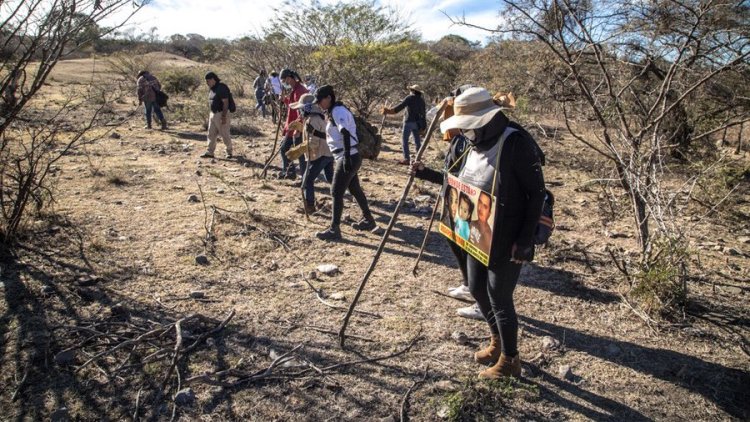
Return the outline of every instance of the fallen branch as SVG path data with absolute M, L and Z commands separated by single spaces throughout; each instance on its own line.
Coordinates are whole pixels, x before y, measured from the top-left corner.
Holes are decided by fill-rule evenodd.
M 405 422 L 409 420 L 408 415 L 409 402 L 408 404 L 409 397 L 413 390 L 419 385 L 425 382 L 428 372 L 429 367 L 425 367 L 424 373 L 421 379 L 415 381 L 405 394 L 402 400 L 400 412 L 400 421 Z
M 325 300 L 321 293 L 320 289 L 316 289 L 307 279 L 303 273 L 303 279 L 314 293 L 315 293 L 318 300 L 324 305 L 334 309 L 345 310 L 347 309 L 347 307 L 333 304 Z M 357 313 L 380 319 L 383 317 L 377 314 L 359 310 L 355 310 Z

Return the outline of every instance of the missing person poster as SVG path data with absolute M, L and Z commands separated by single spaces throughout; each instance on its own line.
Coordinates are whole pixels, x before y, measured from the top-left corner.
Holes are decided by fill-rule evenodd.
M 454 242 L 483 264 L 488 266 L 493 232 L 496 201 L 492 195 L 460 180 L 455 176 L 447 175 L 446 179 L 447 183 L 443 190 L 442 209 L 439 227 L 439 232 Z

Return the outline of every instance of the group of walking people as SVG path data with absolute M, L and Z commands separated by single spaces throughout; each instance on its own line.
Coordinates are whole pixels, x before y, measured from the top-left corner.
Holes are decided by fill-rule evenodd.
M 468 236 L 488 252 L 488 259 L 482 262 L 453 240 L 447 239 L 461 273 L 462 285 L 451 290 L 451 296 L 474 299 L 478 313 L 487 322 L 490 335 L 489 345 L 474 354 L 474 361 L 487 367 L 478 374 L 482 378 L 494 379 L 521 375 L 521 362 L 518 349 L 518 322 L 513 297 L 523 263 L 532 261 L 535 251 L 534 234 L 541 215 L 546 193 L 542 170 L 543 154 L 531 137 L 521 126 L 509 120 L 498 103 L 485 88 L 463 85 L 444 100 L 447 104 L 440 127 L 444 140 L 449 141 L 443 169 L 432 169 L 409 157 L 408 140 L 411 135 L 418 150 L 420 146 L 420 132 L 426 127 L 423 94 L 418 85 L 412 85 L 408 96 L 398 106 L 382 109 L 383 114 L 395 114 L 406 108 L 403 132 L 404 162 L 415 177 L 442 185 L 444 196 L 447 189 L 446 178 L 450 175 L 481 190 L 476 203 L 477 219 L 472 219 L 472 211 L 462 218 L 472 221 Z M 314 194 L 314 182 L 322 172 L 331 186 L 332 208 L 330 226 L 315 234 L 319 239 L 328 241 L 340 239 L 344 194 L 348 189 L 361 209 L 362 219 L 352 225 L 355 230 L 372 230 L 377 226 L 358 176 L 363 161 L 358 151 L 356 123 L 352 113 L 337 96 L 333 86 L 324 85 L 311 92 L 297 73 L 289 68 L 277 73 L 281 90 L 279 98 L 287 109 L 280 152 L 282 163 L 280 178 L 297 178 L 297 165 L 302 175 L 303 211 L 310 214 L 317 210 Z M 201 157 L 213 157 L 217 136 L 221 136 L 227 148 L 227 156 L 232 157 L 231 140 L 229 136 L 229 113 L 234 108 L 230 92 L 214 72 L 206 74 L 210 105 L 208 149 Z M 304 143 L 307 148 L 295 163 L 287 157 L 287 152 Z M 258 87 L 265 76 L 263 71 L 254 84 L 258 99 Z M 275 91 L 274 82 L 262 83 Z M 491 219 L 494 223 L 492 230 L 486 224 Z

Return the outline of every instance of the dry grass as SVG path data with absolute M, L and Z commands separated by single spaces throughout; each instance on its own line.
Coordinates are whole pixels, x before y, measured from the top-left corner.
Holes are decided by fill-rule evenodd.
M 171 393 L 160 403 L 153 394 L 167 367 L 155 362 L 112 378 L 103 375 L 119 363 L 112 360 L 74 372 L 87 356 L 77 356 L 73 368 L 55 364 L 54 355 L 81 340 L 56 327 L 95 320 L 116 321 L 120 303 L 129 321 L 167 322 L 195 312 L 220 321 L 231 308 L 237 315 L 212 343 L 203 345 L 178 368 L 185 378 L 228 368 L 255 371 L 268 367 L 275 355 L 303 345 L 295 354 L 319 367 L 392 353 L 421 333 L 421 338 L 408 353 L 386 361 L 343 368 L 328 376 L 271 380 L 228 389 L 195 383 L 196 403 L 176 412 L 181 420 L 377 420 L 398 417 L 404 393 L 427 372 L 426 380 L 410 393 L 409 414 L 413 420 L 474 420 L 525 419 L 548 420 L 747 419 L 748 355 L 741 349 L 748 335 L 747 258 L 707 247 L 695 256 L 701 260 L 689 289 L 694 304 L 686 324 L 655 333 L 618 300 L 619 277 L 604 248 L 635 249 L 632 236 L 607 237 L 606 232 L 629 233 L 629 220 L 604 220 L 598 189 L 577 189 L 592 177 L 597 162 L 569 140 L 540 140 L 551 161 L 544 171 L 556 194 L 560 226 L 549 247 L 540 251 L 536 264 L 525 267 L 515 296 L 521 324 L 520 351 L 525 362 L 522 382 L 493 384 L 473 380 L 480 368 L 470 360 L 478 341 L 460 345 L 450 338 L 456 330 L 478 339 L 488 334 L 484 324 L 458 318 L 454 309 L 465 305 L 435 293 L 458 284 L 459 274 L 445 241 L 432 235 L 417 279 L 410 274 L 429 216 L 405 212 L 357 308 L 380 316 L 354 315 L 348 333 L 371 341 L 350 339 L 351 350 L 340 350 L 335 336 L 309 327 L 337 332 L 344 311 L 323 305 L 302 278 L 324 262 L 340 266 L 341 274 L 310 281 L 328 295 L 341 292 L 350 301 L 380 237 L 344 228 L 344 242 L 319 243 L 312 234 L 326 225 L 328 215 L 315 215 L 310 223 L 294 211 L 300 204 L 300 190 L 287 181 L 258 180 L 255 174 L 271 150 L 273 128 L 269 121 L 253 120 L 263 135 L 235 138 L 235 153 L 245 158 L 248 168 L 235 161 L 198 159 L 205 143 L 176 134 L 204 135 L 200 125 L 177 124 L 167 132 L 143 130 L 140 115 L 117 129 L 121 139 L 108 139 L 90 148 L 104 177 L 91 175 L 91 157 L 73 154 L 63 162 L 54 217 L 36 220 L 15 261 L 3 266 L 0 306 L 0 407 L 7 419 L 45 419 L 62 405 L 80 420 L 130 419 L 139 399 L 140 415 L 167 421 L 171 413 Z M 391 133 L 381 160 L 364 164 L 360 175 L 379 224 L 386 225 L 407 175 L 394 161 L 400 157 L 400 141 Z M 695 242 L 711 242 L 749 252 L 750 246 L 739 243 L 733 229 L 708 220 L 695 228 Z M 221 209 L 213 224 L 214 241 L 205 241 L 211 205 Z M 541 348 L 544 335 L 556 338 L 561 346 L 551 351 Z M 570 365 L 575 376 L 571 382 L 557 375 L 561 365 Z M 100 278 L 94 286 L 82 286 L 79 278 L 92 273 Z M 193 290 L 204 291 L 207 300 L 183 299 Z M 200 191 L 204 191 L 202 203 L 188 203 L 187 197 Z M 357 206 L 347 199 L 345 214 L 360 215 Z M 197 254 L 208 254 L 209 266 L 195 265 Z M 326 198 L 326 186 L 319 184 L 318 199 Z M 427 159 L 438 161 L 434 148 Z

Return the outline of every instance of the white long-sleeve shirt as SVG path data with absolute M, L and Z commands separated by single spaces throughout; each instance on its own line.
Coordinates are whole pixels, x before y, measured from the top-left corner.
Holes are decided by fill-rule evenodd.
M 335 124 L 329 119 L 326 128 L 326 141 L 335 159 L 339 159 L 344 158 L 345 153 L 344 148 L 344 140 L 341 132 L 345 127 L 351 135 L 350 140 L 350 156 L 358 152 L 356 146 L 358 142 L 356 135 L 356 125 L 353 114 L 344 106 L 335 106 L 331 112 Z

